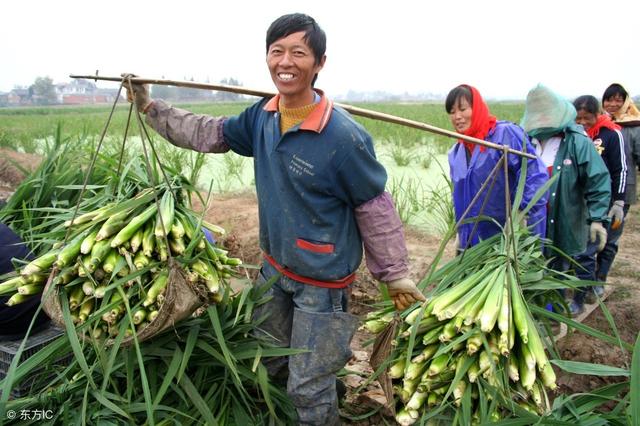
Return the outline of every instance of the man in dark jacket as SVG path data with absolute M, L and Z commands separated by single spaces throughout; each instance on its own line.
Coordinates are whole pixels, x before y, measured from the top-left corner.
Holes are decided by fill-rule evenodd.
M 15 339 L 24 337 L 35 314 L 40 303 L 40 296 L 35 296 L 23 303 L 9 307 L 5 304 L 10 296 L 0 296 L 0 339 Z M 11 259 L 28 259 L 30 256 L 29 250 L 19 237 L 9 227 L 0 222 L 0 276 L 11 272 L 15 269 Z M 41 310 L 36 319 L 32 332 L 41 328 L 50 320 Z

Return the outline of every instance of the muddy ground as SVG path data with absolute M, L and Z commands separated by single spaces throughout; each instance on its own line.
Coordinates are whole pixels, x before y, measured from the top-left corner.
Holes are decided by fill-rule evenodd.
M 640 300 L 640 288 L 637 283 L 640 273 L 640 260 L 637 253 L 640 241 L 640 207 L 632 207 L 626 222 L 619 252 L 609 278 L 609 282 L 615 291 L 604 302 L 612 315 L 621 339 L 633 345 L 640 329 L 640 317 L 637 313 Z M 234 194 L 214 197 L 205 211 L 207 220 L 223 227 L 228 231 L 221 243 L 235 256 L 241 258 L 248 264 L 259 264 L 257 199 L 252 192 Z M 360 389 L 371 370 L 368 363 L 372 345 L 366 343 L 374 337 L 360 329 L 352 342 L 353 357 L 347 366 L 348 374 L 342 378 L 347 385 L 348 393 L 341 407 L 345 424 L 361 426 L 383 424 L 384 411 L 380 409 L 385 400 L 379 385 L 374 383 Z M 631 354 L 592 337 L 570 330 L 566 336 L 557 342 L 557 348 L 563 359 L 604 364 L 628 368 L 631 362 Z M 417 281 L 424 277 L 433 257 L 437 253 L 440 242 L 438 238 L 408 227 L 405 231 L 410 259 L 411 277 Z M 37 157 L 0 150 L 0 198 L 6 198 L 23 178 L 24 174 L 16 164 L 28 169 L 37 164 Z M 372 304 L 379 299 L 378 285 L 365 268 L 363 262 L 350 296 L 350 312 L 362 317 L 372 310 Z M 588 391 L 618 379 L 563 374 L 558 372 L 558 394 L 567 394 Z M 584 323 L 609 334 L 613 334 L 602 311 L 597 309 L 584 319 Z M 449 247 L 444 258 L 452 258 L 453 250 Z M 369 412 L 378 412 L 364 419 L 358 418 Z M 247 269 L 247 275 L 255 275 L 255 269 Z

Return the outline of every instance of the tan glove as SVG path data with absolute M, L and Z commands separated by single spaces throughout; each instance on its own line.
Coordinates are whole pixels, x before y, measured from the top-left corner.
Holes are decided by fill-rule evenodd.
M 611 220 L 611 229 L 615 230 L 618 229 L 623 222 L 624 218 L 624 201 L 618 200 L 613 203 L 608 215 Z
M 146 113 L 147 108 L 153 101 L 149 94 L 149 84 L 140 85 L 142 84 L 130 84 L 133 90 L 132 94 L 129 83 L 125 80 L 124 86 L 127 92 L 127 100 L 131 103 L 135 103 L 136 106 L 139 112 Z M 124 73 L 120 75 L 123 77 L 136 77 L 136 75 Z
M 412 280 L 408 278 L 402 278 L 387 283 L 388 292 L 397 310 L 404 310 L 417 301 L 425 301 L 426 299 L 424 295 L 420 291 Z
M 606 243 L 607 239 L 607 232 L 601 222 L 592 222 L 590 226 L 590 242 L 594 242 L 598 241 L 598 246 L 597 250 L 598 252 L 602 251 Z

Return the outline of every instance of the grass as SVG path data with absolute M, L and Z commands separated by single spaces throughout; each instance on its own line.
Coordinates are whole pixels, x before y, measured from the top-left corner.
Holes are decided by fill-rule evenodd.
M 432 165 L 435 158 L 436 154 L 438 154 L 438 147 L 434 145 L 432 138 L 423 137 L 423 141 L 421 145 L 424 147 L 419 160 L 420 165 L 423 169 L 428 170 Z
M 87 106 L 79 107 L 61 106 L 45 108 L 32 108 L 28 107 L 18 108 L 0 108 L 0 146 L 28 152 L 36 152 L 37 145 L 34 141 L 45 139 L 53 135 L 57 124 L 62 122 L 64 134 L 69 135 L 83 134 L 92 135 L 99 135 L 104 126 L 111 105 L 106 106 Z M 203 113 L 215 115 L 227 115 L 239 113 L 250 104 L 246 103 L 221 103 L 219 104 L 182 104 L 177 106 L 187 109 L 196 113 Z M 110 134 L 121 136 L 125 129 L 129 107 L 123 103 L 116 108 L 110 129 Z M 131 130 L 137 135 L 137 125 L 132 121 Z
M 0 108 L 0 146 L 31 152 L 35 152 L 33 141 L 46 138 L 52 135 L 58 123 L 62 123 L 64 133 L 73 135 L 77 134 L 98 135 L 102 129 L 111 106 L 66 106 L 46 107 Z M 356 106 L 423 122 L 446 129 L 451 128 L 448 116 L 441 103 L 410 103 L 406 104 L 384 103 L 363 103 Z M 363 125 L 378 144 L 385 141 L 395 141 L 405 148 L 414 148 L 424 142 L 426 134 L 422 131 L 365 118 L 355 117 L 356 121 Z M 237 103 L 185 104 L 176 104 L 176 106 L 198 113 L 220 116 L 237 114 L 246 108 L 251 102 Z M 501 119 L 519 122 L 524 106 L 520 104 L 499 103 L 490 105 L 491 111 Z M 122 135 L 126 124 L 128 105 L 122 103 L 117 107 L 112 121 L 111 134 Z M 439 154 L 446 152 L 451 144 L 451 139 L 438 135 L 429 135 Z M 132 129 L 137 132 L 135 124 Z
M 404 176 L 400 178 L 392 178 L 389 184 L 389 189 L 400 217 L 401 221 L 406 224 L 416 215 L 426 209 L 427 203 L 426 193 L 422 183 L 414 179 L 406 178 Z
M 424 227 L 440 235 L 446 230 L 450 201 L 442 168 L 447 169 L 445 154 L 455 141 L 442 136 L 366 118 L 354 117 L 372 136 L 379 160 L 387 168 L 389 186 L 404 222 Z M 0 108 L 0 146 L 23 152 L 45 154 L 44 142 L 53 140 L 58 124 L 62 134 L 82 144 L 87 156 L 93 151 L 111 106 L 59 106 L 44 108 Z M 202 189 L 210 188 L 219 193 L 247 190 L 254 186 L 252 161 L 234 154 L 216 155 L 204 155 L 178 148 L 166 143 L 151 131 L 162 163 L 186 175 Z M 363 103 L 356 106 L 423 122 L 446 129 L 451 128 L 448 116 L 440 103 Z M 128 105 L 123 103 L 116 108 L 102 152 L 115 158 L 119 157 L 127 119 Z M 227 116 L 239 113 L 251 103 L 180 104 L 176 106 L 195 112 L 217 116 Z M 522 114 L 523 104 L 500 103 L 490 105 L 492 112 L 501 118 L 517 122 Z M 129 132 L 129 147 L 135 151 L 135 144 L 139 143 L 138 126 L 132 121 Z
M 395 164 L 401 167 L 408 166 L 412 161 L 413 154 L 411 150 L 403 147 L 401 141 L 397 139 L 393 139 L 391 142 L 390 155 L 393 160 L 394 160 Z

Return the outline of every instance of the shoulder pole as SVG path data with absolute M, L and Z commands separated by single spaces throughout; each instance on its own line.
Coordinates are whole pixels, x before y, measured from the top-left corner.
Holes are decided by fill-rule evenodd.
M 434 126 L 421 122 L 371 110 L 340 103 L 334 103 L 353 115 L 396 124 L 417 129 L 453 138 L 462 140 L 494 149 L 504 151 L 504 146 L 468 136 Z M 219 91 L 229 92 L 259 97 L 268 98 L 275 96 L 275 93 L 236 86 L 217 84 L 201 83 L 190 81 L 145 78 L 141 77 L 131 77 L 131 82 L 135 84 L 146 84 L 161 85 Z M 123 77 L 112 77 L 93 75 L 70 75 L 69 77 L 75 79 L 85 79 L 97 81 L 110 81 L 122 83 Z M 507 152 L 532 159 L 537 158 L 532 154 L 509 148 Z

